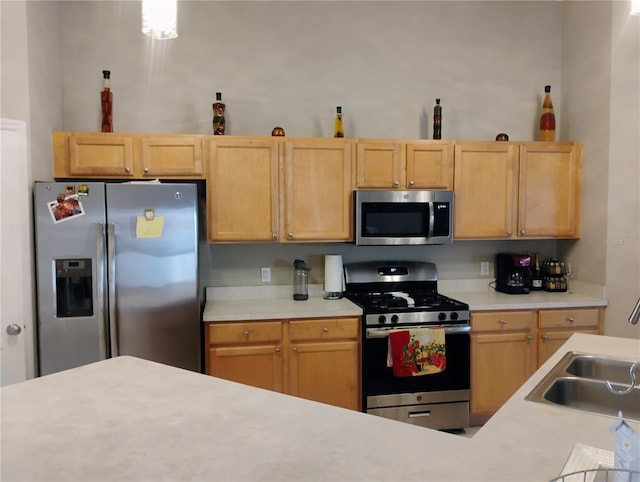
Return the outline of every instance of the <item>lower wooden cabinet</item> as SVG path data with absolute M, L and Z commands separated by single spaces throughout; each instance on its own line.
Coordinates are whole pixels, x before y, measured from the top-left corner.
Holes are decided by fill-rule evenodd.
M 472 312 L 471 317 L 472 328 L 471 339 L 471 387 L 470 416 L 472 424 L 481 424 L 487 421 L 549 357 L 554 354 L 567 339 L 576 332 L 596 334 L 602 334 L 603 308 L 581 308 L 532 311 L 516 311 Z
M 577 332 L 593 334 L 602 334 L 603 310 L 595 308 L 588 308 L 586 309 L 565 309 L 540 311 L 538 321 L 538 366 L 542 365 L 550 356 L 554 354 L 567 339 L 573 334 Z
M 471 314 L 472 331 L 471 338 L 471 395 L 470 406 L 471 418 L 488 418 L 501 407 L 530 376 L 535 371 L 536 365 L 535 330 L 535 311 L 522 311 L 520 312 L 484 312 Z
M 356 410 L 360 410 L 360 361 L 359 318 L 317 318 L 316 319 L 209 323 L 206 329 L 206 374 L 337 406 Z

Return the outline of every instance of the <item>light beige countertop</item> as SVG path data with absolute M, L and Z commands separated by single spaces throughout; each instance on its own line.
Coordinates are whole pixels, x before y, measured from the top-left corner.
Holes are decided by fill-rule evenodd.
M 607 450 L 614 450 L 614 435 L 607 430 L 615 419 L 523 400 L 526 395 L 568 349 L 638 360 L 640 356 L 640 340 L 576 334 L 515 393 L 500 411 L 471 439 L 259 389 L 212 377 L 130 357 L 115 358 L 2 388 L 2 430 L 1 477 L 3 481 L 138 481 L 142 480 L 297 481 L 547 481 L 558 475 L 576 442 Z M 640 423 L 630 422 L 634 430 L 640 430 Z
M 352 316 L 362 316 L 362 309 L 344 298 L 337 300 L 324 300 L 321 285 L 309 285 L 309 300 L 295 302 L 292 298 L 292 287 L 283 285 L 269 286 L 223 287 L 206 289 L 206 303 L 202 318 L 203 322 L 327 317 Z M 607 303 L 601 286 L 572 281 L 570 292 L 534 292 L 524 295 L 512 295 L 498 292 L 489 286 L 489 280 L 440 280 L 438 284 L 438 291 L 444 295 L 469 304 L 471 311 L 547 309 L 569 308 L 605 307 Z
M 607 302 L 604 296 L 604 291 L 601 286 L 575 281 L 571 281 L 571 289 L 566 292 L 556 292 L 532 291 L 527 294 L 508 294 L 496 291 L 489 285 L 488 281 L 482 282 L 478 280 L 462 281 L 455 281 L 443 280 L 438 283 L 438 291 L 442 294 L 469 304 L 471 311 L 510 310 L 518 310 L 572 308 L 605 307 Z
M 203 322 L 236 321 L 275 319 L 310 318 L 327 317 L 362 316 L 362 309 L 347 299 L 329 300 L 323 298 L 323 292 L 320 285 L 309 285 L 309 299 L 302 301 L 292 300 L 292 286 L 275 285 L 266 287 L 248 287 L 206 288 L 207 300 L 202 317 Z

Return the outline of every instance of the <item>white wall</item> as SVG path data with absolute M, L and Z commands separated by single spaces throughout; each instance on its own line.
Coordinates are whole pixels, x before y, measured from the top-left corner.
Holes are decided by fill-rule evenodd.
M 581 140 L 584 144 L 583 183 L 583 236 L 579 242 L 559 242 L 559 254 L 573 263 L 577 277 L 606 285 L 606 293 L 609 303 L 606 313 L 605 333 L 614 336 L 640 337 L 640 326 L 631 326 L 626 321 L 640 294 L 640 23 L 640 17 L 628 16 L 629 2 L 565 2 L 563 28 L 563 60 L 562 79 L 565 111 L 564 130 L 569 137 Z
M 289 136 L 331 136 L 336 104 L 344 107 L 347 136 L 430 138 L 432 107 L 437 96 L 443 103 L 443 137 L 461 139 L 494 139 L 498 132 L 508 132 L 512 139 L 533 139 L 544 84 L 552 84 L 554 99 L 561 101 L 560 77 L 561 5 L 557 2 L 519 2 L 435 1 L 431 2 L 285 1 L 254 2 L 234 1 L 178 1 L 178 39 L 155 43 L 140 33 L 140 2 L 63 2 L 64 126 L 66 130 L 95 130 L 100 126 L 98 97 L 103 69 L 111 69 L 114 95 L 114 127 L 115 131 L 146 132 L 211 133 L 212 103 L 220 90 L 228 110 L 228 134 L 269 135 L 274 126 L 281 125 Z

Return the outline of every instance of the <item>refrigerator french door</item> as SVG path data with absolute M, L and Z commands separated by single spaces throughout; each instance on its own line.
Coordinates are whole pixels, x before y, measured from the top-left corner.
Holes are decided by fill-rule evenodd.
M 73 182 L 35 182 L 34 195 L 39 374 L 45 375 L 120 355 L 129 355 L 200 372 L 200 309 L 197 281 L 198 247 L 197 189 L 194 184 L 121 183 Z

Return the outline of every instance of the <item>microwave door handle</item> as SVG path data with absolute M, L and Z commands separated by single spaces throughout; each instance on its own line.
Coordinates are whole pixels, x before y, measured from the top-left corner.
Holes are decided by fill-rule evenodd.
M 428 231 L 428 237 L 429 239 L 433 238 L 434 230 L 435 219 L 435 215 L 434 202 L 429 202 L 428 205 L 429 226 Z

